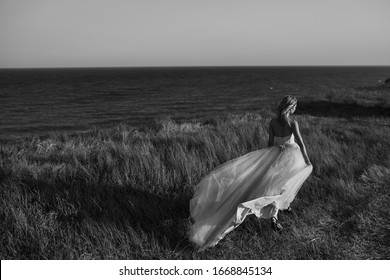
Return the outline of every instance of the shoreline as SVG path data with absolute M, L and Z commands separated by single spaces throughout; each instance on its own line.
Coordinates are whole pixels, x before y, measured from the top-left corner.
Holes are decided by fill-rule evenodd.
M 225 118 L 231 116 L 240 116 L 248 114 L 272 115 L 272 111 L 269 107 L 265 107 L 260 110 L 255 110 L 244 112 L 230 113 L 226 112 L 207 117 L 189 118 L 171 118 L 170 116 L 166 116 L 154 119 L 145 123 L 136 125 L 131 123 L 121 122 L 111 126 L 101 127 L 94 126 L 88 129 L 80 130 L 56 130 L 35 134 L 27 132 L 19 135 L 10 135 L 8 136 L 0 135 L 0 143 L 5 143 L 11 141 L 16 141 L 25 139 L 42 138 L 58 137 L 58 135 L 66 135 L 70 137 L 80 135 L 90 134 L 93 131 L 104 131 L 117 130 L 118 128 L 123 126 L 142 131 L 149 130 L 154 130 L 158 128 L 159 124 L 165 120 L 171 120 L 179 124 L 182 123 L 192 123 L 196 122 L 205 123 L 213 119 Z M 390 89 L 389 91 L 389 101 L 380 103 L 376 102 L 368 102 L 368 104 L 355 104 L 358 102 L 346 103 L 340 103 L 327 100 L 320 100 L 313 98 L 307 98 L 300 101 L 297 110 L 296 115 L 307 115 L 323 117 L 350 118 L 358 117 L 361 118 L 369 117 L 382 118 L 390 118 Z

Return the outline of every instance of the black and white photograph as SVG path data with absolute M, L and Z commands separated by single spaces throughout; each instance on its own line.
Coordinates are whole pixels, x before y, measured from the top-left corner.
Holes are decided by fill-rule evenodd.
M 370 260 L 383 261 L 390 258 L 390 0 L 241 0 L 0 0 L 0 260 L 238 260 Z M 240 267 L 226 269 L 214 268 L 208 275 L 228 276 L 271 275 L 271 269 Z M 134 276 L 134 269 L 120 271 Z

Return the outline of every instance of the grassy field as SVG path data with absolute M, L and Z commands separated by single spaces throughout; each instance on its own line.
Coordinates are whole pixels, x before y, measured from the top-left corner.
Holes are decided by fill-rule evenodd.
M 328 92 L 314 99 L 299 100 L 296 116 L 315 170 L 303 186 L 292 206 L 295 212 L 278 215 L 285 230 L 279 234 L 272 231 L 268 220 L 260 220 L 251 215 L 235 230 L 227 235 L 216 247 L 200 252 L 187 240 L 188 220 L 188 206 L 193 186 L 205 175 L 221 163 L 252 151 L 266 147 L 267 139 L 267 123 L 274 114 L 269 110 L 237 115 L 221 115 L 214 118 L 177 123 L 169 119 L 158 121 L 154 127 L 135 128 L 124 125 L 108 130 L 93 130 L 89 132 L 14 139 L 0 143 L 0 259 L 390 259 L 390 90 L 383 87 L 370 87 L 334 92 Z

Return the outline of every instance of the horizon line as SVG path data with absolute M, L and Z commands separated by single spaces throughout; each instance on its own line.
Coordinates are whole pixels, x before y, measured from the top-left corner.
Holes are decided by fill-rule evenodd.
M 314 67 L 390 67 L 390 65 L 380 64 L 365 64 L 347 65 L 349 64 L 343 65 L 314 65 L 308 64 L 310 65 L 197 65 L 193 66 L 189 65 L 167 65 L 145 66 L 40 66 L 34 67 L 36 66 L 30 67 L 0 67 L 0 70 L 5 70 L 38 69 L 75 69 L 80 68 L 84 69 L 89 68 L 237 68 L 244 67 L 248 68 L 253 67 L 253 68 L 258 67 Z

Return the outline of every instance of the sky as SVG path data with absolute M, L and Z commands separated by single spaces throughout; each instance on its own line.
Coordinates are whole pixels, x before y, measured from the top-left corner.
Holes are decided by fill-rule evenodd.
M 312 65 L 390 65 L 390 0 L 184 0 L 0 0 L 0 68 L 51 67 L 126 67 L 153 66 L 257 66 Z

